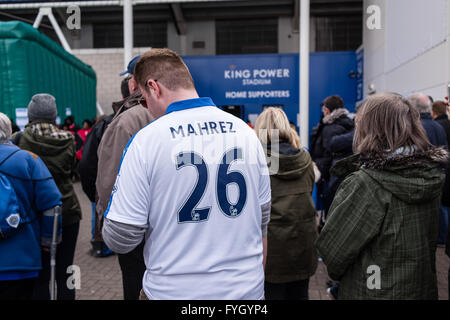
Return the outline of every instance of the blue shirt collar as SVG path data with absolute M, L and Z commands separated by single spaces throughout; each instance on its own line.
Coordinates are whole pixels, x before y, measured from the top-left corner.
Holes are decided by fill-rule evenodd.
M 199 107 L 210 106 L 216 106 L 210 97 L 202 97 L 201 98 L 189 99 L 185 100 L 177 101 L 169 105 L 166 111 L 166 115 L 174 111 L 178 111 L 195 108 Z

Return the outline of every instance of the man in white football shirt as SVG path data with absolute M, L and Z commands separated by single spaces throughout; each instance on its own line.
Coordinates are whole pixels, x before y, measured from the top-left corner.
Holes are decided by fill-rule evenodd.
M 217 108 L 210 98 L 199 98 L 188 68 L 176 53 L 168 49 L 152 49 L 143 55 L 137 63 L 134 74 L 149 110 L 155 120 L 136 134 L 125 149 L 117 178 L 105 216 L 103 238 L 108 247 L 119 253 L 126 253 L 132 250 L 145 238 L 144 254 L 146 270 L 143 280 L 142 299 L 264 299 L 264 264 L 267 241 L 266 235 L 270 212 L 271 191 L 267 165 L 264 152 L 254 132 L 245 122 Z

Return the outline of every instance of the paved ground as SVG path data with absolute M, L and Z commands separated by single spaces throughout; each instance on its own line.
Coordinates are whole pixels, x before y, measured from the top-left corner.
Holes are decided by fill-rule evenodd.
M 81 288 L 76 293 L 76 298 L 86 300 L 119 300 L 123 299 L 122 284 L 122 278 L 117 256 L 115 255 L 104 258 L 94 258 L 89 253 L 91 246 L 90 242 L 91 238 L 91 205 L 89 200 L 81 189 L 80 183 L 76 183 L 75 188 L 82 210 L 83 218 L 81 222 L 79 235 L 76 248 L 74 264 L 80 266 L 81 276 Z
M 90 227 L 91 209 L 89 200 L 82 191 L 78 182 L 75 187 L 83 212 L 83 219 L 81 223 L 80 232 L 77 244 L 74 264 L 79 266 L 81 270 L 81 288 L 77 292 L 77 299 L 90 300 L 119 300 L 123 299 L 121 274 L 117 256 L 112 256 L 105 258 L 95 258 L 89 255 L 90 243 Z M 325 284 L 328 279 L 326 268 L 322 262 L 319 262 L 319 266 L 315 274 L 310 281 L 310 299 L 315 300 L 327 300 L 326 288 Z M 448 300 L 448 296 L 447 277 L 450 259 L 446 256 L 443 248 L 438 248 L 437 257 L 438 280 L 439 292 L 439 299 L 444 300 Z

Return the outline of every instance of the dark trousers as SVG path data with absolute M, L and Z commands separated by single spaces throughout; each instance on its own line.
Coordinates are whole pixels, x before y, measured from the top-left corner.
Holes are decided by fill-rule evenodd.
M 73 264 L 75 250 L 80 224 L 78 223 L 68 226 L 62 228 L 62 242 L 57 246 L 56 261 L 55 276 L 57 291 L 57 300 L 75 300 L 75 289 L 69 289 L 67 285 L 67 280 L 72 274 L 67 272 L 67 268 Z M 38 300 L 50 300 L 50 253 L 48 252 L 42 251 L 42 271 L 41 271 L 34 290 L 33 299 Z
M 441 205 L 440 207 L 439 218 L 439 232 L 437 242 L 439 244 L 445 244 L 446 242 L 449 223 L 450 207 L 445 206 Z
M 36 279 L 35 277 L 31 279 L 16 280 L 6 281 L 0 281 L 0 300 L 31 300 Z
M 123 292 L 124 300 L 139 300 L 140 292 L 142 288 L 142 284 L 144 273 L 146 269 L 143 254 L 143 250 L 145 242 L 144 241 L 132 251 L 126 254 L 119 254 L 118 256 L 120 267 L 122 272 L 123 288 Z
M 309 286 L 309 279 L 305 279 L 307 280 L 303 280 L 286 283 L 273 283 L 265 282 L 265 300 L 308 300 L 309 298 L 308 294 Z

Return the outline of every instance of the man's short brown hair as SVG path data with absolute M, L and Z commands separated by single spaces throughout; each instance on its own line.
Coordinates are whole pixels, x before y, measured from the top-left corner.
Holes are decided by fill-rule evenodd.
M 435 101 L 432 106 L 432 110 L 437 116 L 446 115 L 447 113 L 447 103 L 443 101 Z
M 134 75 L 135 79 L 139 85 L 145 88 L 146 86 L 146 82 L 150 79 L 154 80 L 162 84 L 168 89 L 173 91 L 181 88 L 186 89 L 193 89 L 195 88 L 193 80 L 187 67 L 179 55 L 175 52 L 166 48 L 160 49 L 156 48 L 150 50 L 143 54 L 136 64 L 134 71 Z

